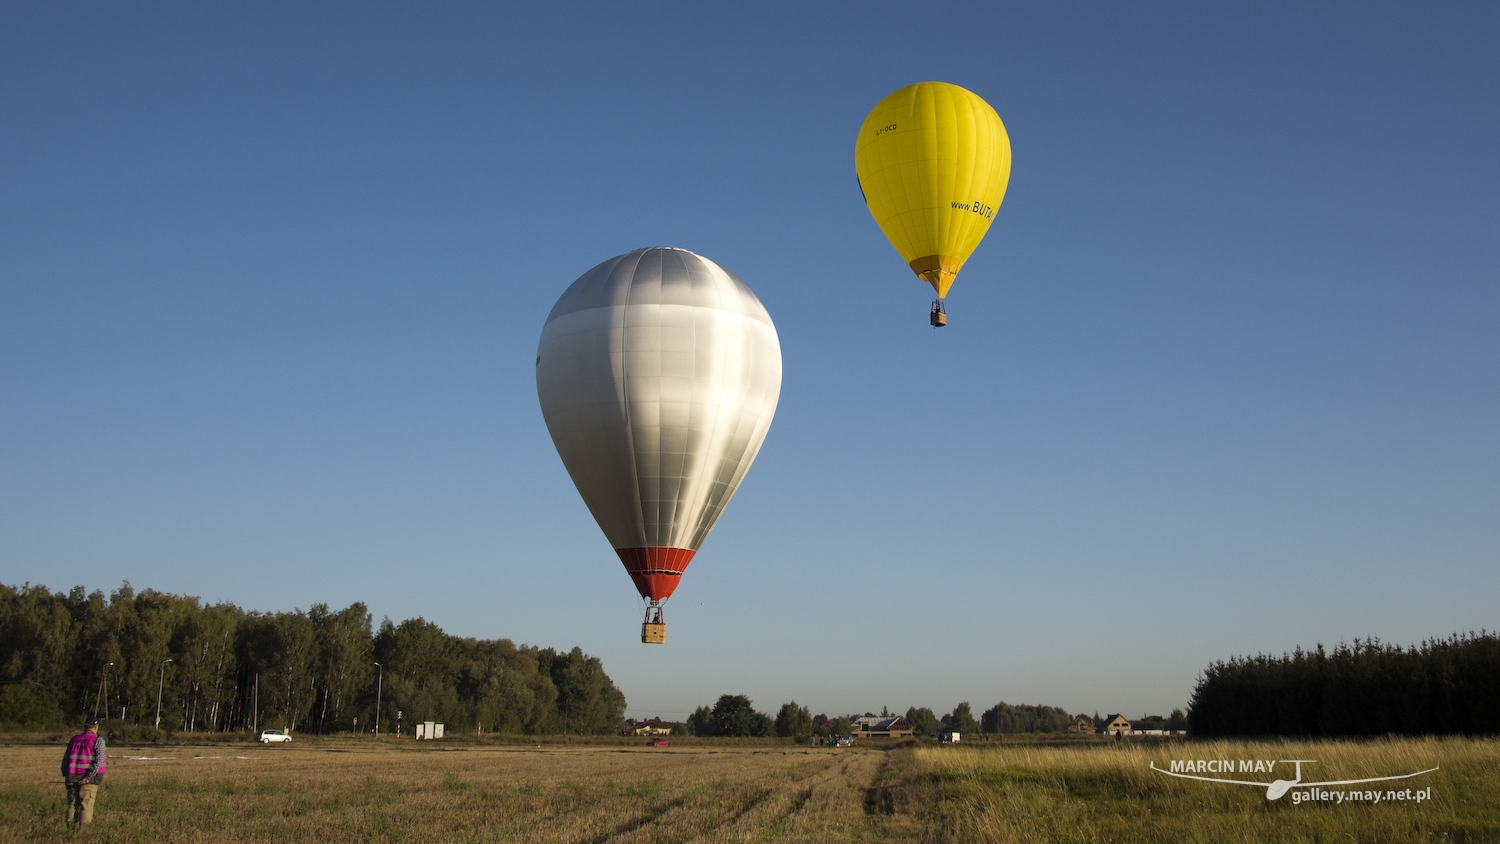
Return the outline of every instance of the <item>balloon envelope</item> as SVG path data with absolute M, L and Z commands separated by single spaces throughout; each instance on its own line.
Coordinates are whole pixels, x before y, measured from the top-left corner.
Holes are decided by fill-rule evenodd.
M 539 401 L 552 439 L 578 490 L 643 596 L 657 602 L 671 596 L 684 570 L 714 526 L 759 451 L 777 406 L 782 373 L 779 340 L 769 314 L 748 286 L 713 261 L 682 249 L 648 248 L 612 258 L 589 270 L 565 291 L 548 316 L 539 344 L 536 371 Z
M 880 228 L 915 273 L 933 286 L 939 298 L 945 297 L 957 273 L 987 232 L 1007 188 L 1011 164 L 1011 149 L 1006 130 L 995 110 L 979 96 L 959 86 L 941 82 L 922 82 L 893 92 L 873 108 L 859 131 L 855 154 L 857 176 L 868 207 Z

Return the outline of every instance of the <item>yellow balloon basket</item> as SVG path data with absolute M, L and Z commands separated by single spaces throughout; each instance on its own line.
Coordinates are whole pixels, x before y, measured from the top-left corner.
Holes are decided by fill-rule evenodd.
M 647 609 L 645 619 L 643 623 L 641 641 L 647 644 L 664 644 L 666 636 L 664 618 L 661 606 L 654 602 Z

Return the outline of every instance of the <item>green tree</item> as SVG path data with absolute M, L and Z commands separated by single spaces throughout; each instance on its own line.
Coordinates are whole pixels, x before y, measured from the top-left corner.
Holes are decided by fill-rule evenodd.
M 537 648 L 518 647 L 508 639 L 494 640 L 463 639 L 460 643 L 463 650 L 463 667 L 460 675 L 459 696 L 475 703 L 473 718 L 476 726 L 488 732 L 515 733 L 535 733 L 556 730 L 558 722 L 556 709 L 557 689 L 550 676 L 541 672 Z
M 14 729 L 54 729 L 65 725 L 62 712 L 50 695 L 38 688 L 27 683 L 13 683 L 0 688 L 0 725 Z
M 173 648 L 178 664 L 174 682 L 184 702 L 183 728 L 189 731 L 227 729 L 232 716 L 237 688 L 236 679 L 239 669 L 236 645 L 238 628 L 246 615 L 233 604 L 221 603 L 199 609 L 189 615 L 178 629 Z
M 944 728 L 951 732 L 968 733 L 978 733 L 978 725 L 973 716 L 968 702 L 960 702 L 951 713 L 942 717 L 941 722 Z
M 80 587 L 56 594 L 43 587 L 0 585 L 0 721 L 12 727 L 74 723 L 80 716 L 98 714 L 128 725 L 154 724 L 159 691 L 163 727 L 193 730 L 239 730 L 251 725 L 333 730 L 355 716 L 372 726 L 377 687 L 373 660 L 385 665 L 381 721 L 384 730 L 398 708 L 413 720 L 431 718 L 462 730 L 485 724 L 486 729 L 507 732 L 614 732 L 624 711 L 624 697 L 605 673 L 601 662 L 576 648 L 562 653 L 497 640 L 456 639 L 420 617 L 395 624 L 386 619 L 373 637 L 368 609 L 359 602 L 335 613 L 320 603 L 308 613 L 248 613 L 229 603 L 204 606 L 197 598 L 133 589 L 128 582 L 109 594 Z M 759 732 L 770 731 L 770 720 L 760 715 Z M 698 722 L 706 728 L 712 712 L 705 708 Z
M 911 725 L 915 735 L 930 737 L 936 735 L 942 725 L 938 718 L 930 708 L 924 707 L 912 707 L 907 710 L 905 718 Z
M 1141 718 L 1132 720 L 1132 726 L 1135 731 L 1150 730 L 1163 730 L 1167 729 L 1167 719 L 1157 715 L 1143 715 Z
M 317 638 L 313 622 L 303 612 L 266 615 L 252 613 L 242 621 L 239 633 L 240 662 L 249 673 L 257 691 L 252 721 L 257 728 L 274 727 L 299 730 L 311 719 L 313 703 L 317 696 L 318 665 Z
M 0 681 L 10 682 L 25 681 L 37 692 L 45 696 L 53 708 L 60 708 L 64 701 L 76 704 L 83 685 L 73 677 L 80 627 L 73 614 L 68 595 L 50 593 L 45 587 L 35 587 L 28 584 L 19 588 L 0 585 Z
M 356 714 L 358 701 L 369 686 L 374 674 L 372 618 L 364 602 L 357 602 L 338 612 L 330 612 L 326 604 L 315 604 L 308 613 L 317 638 L 319 698 L 316 711 L 316 730 L 321 733 L 327 730 L 337 731 Z
M 383 730 L 394 728 L 394 713 L 401 709 L 412 722 L 429 720 L 453 723 L 463 713 L 457 691 L 462 653 L 459 643 L 435 624 L 418 617 L 395 625 L 388 619 L 383 620 L 374 643 L 374 660 L 382 664 L 381 676 L 369 678 L 382 686 L 378 695 L 382 710 L 379 720 Z M 364 691 L 362 698 L 368 706 L 360 717 L 366 724 L 375 725 L 374 708 L 377 701 L 377 689 L 372 682 Z
M 1188 721 L 1186 716 L 1180 708 L 1178 709 L 1173 709 L 1169 715 L 1167 729 L 1175 731 L 1184 730 L 1188 729 Z
M 183 614 L 178 605 L 184 600 L 148 588 L 133 596 L 126 622 L 119 631 L 119 644 L 122 661 L 117 667 L 119 702 L 135 721 L 154 720 L 159 678 L 166 678 L 165 663 L 172 655 L 170 646 L 179 620 Z
M 712 722 L 712 710 L 706 706 L 699 706 L 689 717 L 686 723 L 688 734 L 696 736 L 714 736 Z
M 604 672 L 600 659 L 585 654 L 575 646 L 568 654 L 551 659 L 551 675 L 558 692 L 557 707 L 560 724 L 565 731 L 581 734 L 610 734 L 618 731 L 625 709 L 625 698 Z
M 74 674 L 86 678 L 81 703 L 83 712 L 117 719 L 128 713 L 128 702 L 122 698 L 122 678 L 126 670 L 120 644 L 123 632 L 133 621 L 133 590 L 127 582 L 107 598 L 100 590 L 90 594 L 74 609 L 80 618 L 79 647 L 76 652 Z
M 794 700 L 781 706 L 775 719 L 774 726 L 776 735 L 782 737 L 790 737 L 799 742 L 807 742 L 813 734 L 813 723 L 810 711 L 807 707 L 798 705 Z
M 1065 732 L 1074 720 L 1064 709 L 1041 705 L 1013 705 L 1001 702 L 983 713 L 980 720 L 980 730 L 984 733 L 1004 733 L 1008 734 Z
M 746 695 L 721 695 L 713 708 L 711 718 L 711 734 L 716 736 L 745 737 L 774 735 L 774 723 L 770 717 L 754 710 L 751 700 Z

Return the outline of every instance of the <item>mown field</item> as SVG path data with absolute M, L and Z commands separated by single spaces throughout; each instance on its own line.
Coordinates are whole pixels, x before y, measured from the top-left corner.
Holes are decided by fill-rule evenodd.
M 916 840 L 920 832 L 897 817 L 873 817 L 864 810 L 866 791 L 876 779 L 885 755 L 877 751 L 815 749 L 787 746 L 647 748 L 639 741 L 627 746 L 423 746 L 409 742 L 399 749 L 352 741 L 297 742 L 287 747 L 242 746 L 114 748 L 90 838 L 102 841 L 423 841 L 610 842 Z M 58 773 L 60 746 L 0 748 L 0 840 L 49 840 L 62 833 L 63 808 Z
M 1500 841 L 1500 740 L 1400 739 L 1363 742 L 1017 742 L 966 748 L 915 744 L 837 749 L 704 741 L 650 749 L 638 743 L 509 745 L 383 743 L 334 739 L 300 741 L 286 748 L 220 744 L 114 747 L 96 822 L 83 837 L 100 841 L 433 841 L 608 842 L 766 841 L 1147 842 L 1327 842 Z M 1390 788 L 1432 787 L 1429 801 L 1341 805 L 1266 799 L 1264 789 L 1175 779 L 1151 772 L 1175 759 L 1318 759 L 1304 768 L 1305 781 L 1382 776 L 1440 766 L 1440 771 Z M 64 838 L 58 744 L 0 745 L 0 842 Z

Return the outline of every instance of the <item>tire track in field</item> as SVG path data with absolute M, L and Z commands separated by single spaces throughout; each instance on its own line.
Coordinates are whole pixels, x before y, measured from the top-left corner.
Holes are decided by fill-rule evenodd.
M 684 795 L 644 814 L 640 817 L 624 824 L 609 832 L 604 833 L 589 840 L 588 844 L 604 844 L 610 840 L 620 838 L 651 824 L 664 815 L 684 805 L 688 798 Z
M 820 761 L 818 768 L 793 781 L 774 789 L 736 815 L 713 827 L 702 831 L 693 840 L 697 842 L 758 841 L 834 841 L 851 837 L 865 826 L 861 803 L 865 788 L 873 777 L 876 764 L 874 758 L 862 753 L 856 756 L 844 754 Z
M 728 791 L 702 790 L 680 797 L 671 804 L 610 834 L 593 839 L 589 844 L 663 844 L 667 842 L 709 842 L 763 840 L 829 840 L 824 837 L 789 834 L 797 816 L 821 805 L 815 795 L 843 791 L 862 794 L 862 788 L 850 789 L 844 785 L 843 770 L 849 766 L 837 758 L 814 758 L 795 767 L 771 769 L 757 782 L 742 783 Z

